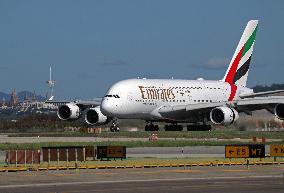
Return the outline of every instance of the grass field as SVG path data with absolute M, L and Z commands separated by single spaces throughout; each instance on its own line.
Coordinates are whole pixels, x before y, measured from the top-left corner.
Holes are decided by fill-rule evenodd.
M 45 133 L 23 133 L 9 134 L 10 137 L 21 137 L 38 136 L 45 137 L 43 136 L 50 137 L 74 137 L 78 136 L 83 137 L 100 137 L 115 138 L 119 137 L 132 138 L 148 138 L 151 133 L 157 133 L 160 138 L 213 138 L 228 139 L 239 138 L 246 139 L 250 139 L 253 137 L 263 138 L 262 137 L 273 139 L 284 139 L 284 132 L 273 132 L 263 131 L 259 132 L 255 131 L 240 131 L 233 129 L 223 129 L 225 130 L 202 131 L 191 131 L 169 132 L 162 131 L 156 132 L 150 132 L 138 131 L 132 132 L 124 131 L 115 133 L 109 132 L 103 132 L 99 134 L 88 133 L 76 132 L 64 132 L 60 133 L 56 132 L 52 133 L 53 132 Z
M 175 147 L 196 146 L 221 146 L 235 144 L 243 144 L 245 143 L 234 141 L 205 141 L 207 140 L 202 141 L 178 140 L 159 140 L 157 141 L 129 141 L 123 142 L 119 141 L 99 142 L 60 142 L 38 143 L 19 143 L 21 144 L 13 143 L 0 143 L 0 150 L 17 149 L 39 149 L 42 147 L 48 147 L 69 146 L 126 146 L 127 148 L 142 147 Z M 273 144 L 271 143 L 264 143 L 267 144 Z M 279 142 L 274 142 L 278 144 L 279 144 Z M 284 143 L 283 141 L 280 143 Z
M 132 158 L 128 158 L 123 160 L 117 160 L 101 161 L 97 160 L 93 161 L 77 162 L 78 163 L 72 162 L 49 162 L 51 163 L 46 162 L 42 162 L 41 164 L 28 165 L 26 166 L 41 168 L 39 167 L 56 166 L 71 167 L 75 167 L 75 165 L 80 166 L 86 166 L 107 167 L 114 167 L 118 166 L 123 167 L 137 167 L 157 165 L 165 165 L 170 167 L 174 165 L 181 164 L 206 164 L 213 165 L 225 163 L 239 163 L 246 164 L 248 159 L 249 160 L 250 163 L 256 162 L 273 162 L 274 160 L 273 158 L 269 157 L 260 159 L 258 158 L 251 158 L 249 159 L 239 158 L 231 159 L 219 157 L 213 157 L 208 158 L 175 158 L 171 159 L 143 158 L 136 159 Z M 277 161 L 282 162 L 284 161 L 284 158 L 277 158 Z M 3 163 L 1 164 L 0 162 L 0 166 L 7 166 L 7 164 Z

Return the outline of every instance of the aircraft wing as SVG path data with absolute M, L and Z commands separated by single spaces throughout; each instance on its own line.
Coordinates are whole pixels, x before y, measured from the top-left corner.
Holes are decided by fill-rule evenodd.
M 71 103 L 75 104 L 81 108 L 84 109 L 88 107 L 92 107 L 99 106 L 101 103 L 102 98 L 96 98 L 92 100 L 83 100 L 67 101 L 45 101 L 45 103 L 57 105 L 55 104 L 64 104 Z
M 75 101 L 75 105 L 76 103 L 79 107 L 81 105 L 84 106 L 99 106 L 101 103 L 102 98 L 98 98 L 94 100 L 84 101 L 83 100 Z
M 159 112 L 162 113 L 167 113 L 177 111 L 186 111 L 203 110 L 210 109 L 215 107 L 227 105 L 226 104 L 225 102 L 217 102 L 215 103 L 203 103 L 195 104 L 185 105 L 171 106 L 167 106 L 160 108 Z
M 235 109 L 239 112 L 243 112 L 249 114 L 253 111 L 258 110 L 265 109 L 272 113 L 276 104 L 280 104 L 280 103 L 284 104 L 284 96 L 271 96 L 267 97 L 260 97 L 248 98 L 236 100 L 232 102 L 225 102 L 203 103 L 186 105 L 170 106 L 159 107 L 158 113 L 153 113 L 157 116 L 158 114 L 163 118 L 171 120 L 185 120 L 189 118 L 187 117 L 194 116 L 194 117 L 203 116 L 204 118 L 204 114 L 208 114 L 208 118 L 211 110 L 214 108 L 222 106 L 226 106 L 231 107 Z
M 258 110 L 265 109 L 273 113 L 273 108 L 274 108 L 276 104 L 284 104 L 284 96 L 271 96 L 267 97 L 258 97 L 242 99 L 237 102 L 237 107 L 236 109 L 240 111 L 253 111 Z
M 272 91 L 260 92 L 248 94 L 242 95 L 240 95 L 240 98 L 251 98 L 259 96 L 261 96 L 270 94 L 274 94 L 284 92 L 284 90 L 276 90 Z
M 188 120 L 189 117 L 196 117 L 201 116 L 199 117 L 204 117 L 204 114 L 208 114 L 209 116 L 209 112 L 214 108 L 220 106 L 224 106 L 227 104 L 224 102 L 216 102 L 214 103 L 203 103 L 186 105 L 170 106 L 166 106 L 159 108 L 158 113 L 152 114 L 155 116 L 160 116 L 160 118 L 169 119 L 167 120 L 177 121 Z

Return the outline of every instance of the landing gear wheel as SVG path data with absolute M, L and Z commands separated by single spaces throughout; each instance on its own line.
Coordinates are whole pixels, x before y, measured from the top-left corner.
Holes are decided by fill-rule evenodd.
M 116 126 L 112 125 L 111 127 L 110 125 L 110 131 L 113 132 L 119 132 L 119 130 L 120 130 L 118 126 Z
M 159 131 L 159 126 L 157 125 L 155 125 L 151 123 L 151 124 L 145 126 L 145 131 Z
M 159 126 L 158 125 L 154 125 L 154 131 L 159 131 Z
M 145 131 L 149 131 L 149 125 L 146 125 L 145 127 Z
M 165 129 L 164 127 L 165 131 L 183 131 L 183 126 L 182 125 L 178 125 L 175 124 L 171 125 L 165 125 Z
M 211 131 L 212 128 L 211 125 L 187 125 L 187 131 Z
M 120 130 L 117 124 L 116 123 L 115 119 L 112 123 L 112 125 L 110 127 L 110 131 L 113 132 L 119 132 Z

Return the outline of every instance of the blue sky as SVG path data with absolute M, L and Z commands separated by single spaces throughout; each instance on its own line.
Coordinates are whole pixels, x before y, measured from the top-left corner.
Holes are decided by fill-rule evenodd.
M 13 89 L 20 90 L 34 90 L 44 96 L 48 89 L 45 83 L 49 75 L 49 65 L 52 65 L 56 82 L 55 95 L 57 99 L 72 99 L 76 98 L 89 99 L 96 97 L 103 96 L 109 87 L 118 80 L 140 77 L 153 78 L 173 78 L 194 79 L 201 77 L 208 79 L 221 79 L 234 52 L 243 30 L 248 20 L 253 19 L 259 19 L 259 27 L 248 80 L 248 86 L 259 84 L 284 83 L 283 76 L 284 16 L 284 1 L 280 0 L 269 1 L 245 0 L 232 1 L 220 0 L 211 1 L 199 0 L 195 1 L 183 0 L 96 0 L 89 1 L 55 0 L 42 1 L 38 0 L 16 1 L 12 0 L 0 0 L 0 91 L 9 92 Z

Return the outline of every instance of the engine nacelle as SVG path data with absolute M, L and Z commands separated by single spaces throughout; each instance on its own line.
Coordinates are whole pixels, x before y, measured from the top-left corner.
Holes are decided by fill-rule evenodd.
M 277 118 L 281 120 L 284 120 L 284 104 L 280 103 L 276 105 L 274 109 L 274 113 Z
M 80 114 L 80 109 L 76 104 L 72 103 L 68 103 L 64 105 L 63 105 L 58 108 L 57 115 L 60 118 L 58 119 L 65 120 L 74 120 L 80 118 L 81 112 Z
M 215 124 L 231 124 L 239 118 L 238 112 L 235 109 L 227 107 L 217 107 L 213 109 L 212 109 L 210 113 L 210 117 L 211 121 Z
M 109 119 L 104 115 L 102 113 L 100 109 L 100 106 L 98 106 L 96 107 L 87 109 L 85 112 L 85 120 L 88 124 L 93 125 L 102 125 L 108 123 Z

